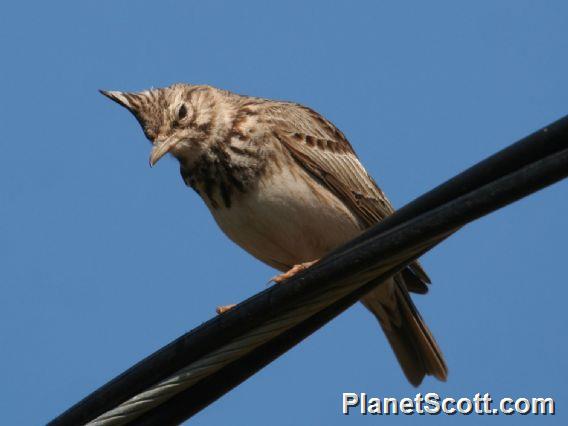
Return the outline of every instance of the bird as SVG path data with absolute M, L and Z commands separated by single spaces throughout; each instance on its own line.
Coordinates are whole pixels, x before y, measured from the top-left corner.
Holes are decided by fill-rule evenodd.
M 183 181 L 202 198 L 221 230 L 234 242 L 257 259 L 281 272 L 273 281 L 279 283 L 307 268 L 334 249 L 352 239 L 394 212 L 391 203 L 363 166 L 347 138 L 334 124 L 313 109 L 294 102 L 272 100 L 244 95 L 206 85 L 178 83 L 162 88 L 154 88 L 138 92 L 99 91 L 105 96 L 124 107 L 134 115 L 152 146 L 149 162 L 152 167 L 168 153 L 178 160 Z M 361 298 L 363 305 L 376 317 L 390 344 L 405 376 L 412 385 L 418 386 L 427 374 L 446 382 L 448 369 L 440 348 L 410 297 L 409 292 L 423 294 L 427 292 L 430 279 L 418 261 L 414 262 Z

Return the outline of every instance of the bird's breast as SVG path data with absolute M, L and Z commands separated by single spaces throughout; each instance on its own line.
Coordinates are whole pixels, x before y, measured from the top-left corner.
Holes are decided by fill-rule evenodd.
M 297 163 L 293 162 L 284 167 L 269 167 L 258 181 L 254 188 L 236 196 L 230 206 L 221 205 L 213 206 L 207 203 L 217 223 L 229 238 L 258 259 L 280 270 L 285 270 L 295 264 L 318 259 L 334 248 L 349 240 L 361 232 L 362 227 L 356 217 L 337 197 L 307 174 Z

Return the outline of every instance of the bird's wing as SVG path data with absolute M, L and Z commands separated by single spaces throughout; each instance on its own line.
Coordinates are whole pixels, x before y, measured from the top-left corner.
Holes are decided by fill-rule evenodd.
M 274 135 L 305 170 L 331 191 L 351 209 L 366 227 L 370 227 L 394 212 L 389 201 L 363 167 L 345 136 L 331 123 L 316 112 L 308 108 L 295 104 L 278 104 L 266 110 L 270 128 Z
M 272 133 L 289 152 L 295 161 L 348 206 L 367 228 L 375 224 L 394 212 L 391 203 L 362 165 L 344 134 L 331 123 L 315 111 L 301 105 L 290 103 L 275 103 L 267 107 L 263 112 Z M 425 283 L 430 283 L 429 278 L 418 262 L 410 264 L 410 270 L 405 270 L 405 280 L 412 291 L 423 293 L 427 291 Z

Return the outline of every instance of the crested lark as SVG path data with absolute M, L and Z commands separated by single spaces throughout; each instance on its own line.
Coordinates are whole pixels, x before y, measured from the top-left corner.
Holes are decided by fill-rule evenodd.
M 394 208 L 363 167 L 343 133 L 317 112 L 298 104 L 243 96 L 208 86 L 176 84 L 169 87 L 134 93 L 111 91 L 101 93 L 133 112 L 153 146 L 149 164 L 154 165 L 164 154 L 171 153 L 179 162 L 183 181 L 201 196 L 220 227 L 228 237 L 259 260 L 281 271 L 292 271 L 276 278 L 278 281 L 304 267 L 392 213 Z M 410 298 L 409 292 L 426 293 L 429 279 L 418 262 L 414 262 L 400 273 L 362 298 L 362 302 L 376 317 L 385 333 L 408 380 L 415 385 L 420 384 L 425 375 L 433 375 L 443 381 L 448 375 L 442 353 Z

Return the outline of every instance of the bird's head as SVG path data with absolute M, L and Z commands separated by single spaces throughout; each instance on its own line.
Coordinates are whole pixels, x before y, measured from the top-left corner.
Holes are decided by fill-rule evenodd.
M 140 124 L 147 138 L 152 142 L 153 146 L 149 161 L 152 166 L 167 153 L 171 153 L 179 159 L 191 161 L 202 153 L 210 143 L 216 132 L 220 131 L 216 118 L 218 114 L 217 89 L 207 86 L 198 86 L 186 84 L 175 84 L 169 87 L 153 89 L 135 93 L 115 91 L 99 91 L 104 95 L 126 108 L 134 115 Z

